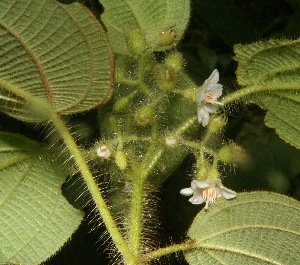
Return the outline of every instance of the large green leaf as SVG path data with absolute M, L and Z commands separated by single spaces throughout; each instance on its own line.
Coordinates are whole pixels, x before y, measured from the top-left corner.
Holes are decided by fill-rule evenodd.
M 242 97 L 244 91 L 246 95 L 255 94 L 248 100 L 257 104 L 267 111 L 266 118 L 266 124 L 270 127 L 274 128 L 281 138 L 295 147 L 300 148 L 300 55 L 300 39 L 292 41 L 284 40 L 274 40 L 266 42 L 260 42 L 248 45 L 235 45 L 236 59 L 238 63 L 237 77 L 239 84 L 246 87 L 241 89 L 240 94 Z
M 19 119 L 29 121 L 42 121 L 47 119 L 49 107 L 62 114 L 68 114 L 80 112 L 90 109 L 106 101 L 110 95 L 113 78 L 112 66 L 113 62 L 111 50 L 104 31 L 100 24 L 92 14 L 83 6 L 77 3 L 70 5 L 64 5 L 52 0 L 0 0 L 0 7 L 0 94 L 0 110 Z
M 60 188 L 68 173 L 67 168 L 63 168 L 61 159 L 56 158 L 56 154 L 46 150 L 38 143 L 19 135 L 1 132 L 0 137 L 0 236 L 0 263 L 11 262 L 34 265 L 39 264 L 57 252 L 70 237 L 79 225 L 83 217 L 82 213 L 71 206 L 62 195 Z
M 300 264 L 300 225 L 299 221 L 300 211 L 300 203 L 294 199 L 278 194 L 265 192 L 240 193 L 237 198 L 229 201 L 223 200 L 218 200 L 215 206 L 210 207 L 208 211 L 202 210 L 196 217 L 188 232 L 189 237 L 195 240 L 198 248 L 194 250 L 186 252 L 185 256 L 189 264 L 195 264 L 199 265 L 203 264 L 210 265 L 227 264 L 234 265 L 247 264 L 268 265 L 272 264 L 277 265 L 295 265 Z
M 145 37 L 148 47 L 149 48 L 155 50 L 160 46 L 161 40 L 169 34 L 174 37 L 174 43 L 170 43 L 173 44 L 180 40 L 188 23 L 190 12 L 190 5 L 189 0 L 150 0 L 146 1 L 134 0 L 121 0 L 117 1 L 105 0 L 100 0 L 101 4 L 103 4 L 105 11 L 101 17 L 108 31 L 108 34 L 115 52 L 120 54 L 129 55 L 129 50 L 126 41 L 126 35 L 133 31 L 138 31 Z

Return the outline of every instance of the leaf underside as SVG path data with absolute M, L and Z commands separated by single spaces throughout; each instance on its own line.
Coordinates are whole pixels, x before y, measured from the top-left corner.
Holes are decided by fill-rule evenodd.
M 20 135 L 0 132 L 0 139 L 0 239 L 0 263 L 9 262 L 27 264 L 39 264 L 57 252 L 71 236 L 78 227 L 82 220 L 84 214 L 72 207 L 62 195 L 60 187 L 68 174 L 68 169 L 63 167 L 57 167 L 58 159 L 56 154 L 48 150 L 44 150 L 40 144 Z
M 94 16 L 83 6 L 77 3 L 70 5 L 64 5 L 52 0 L 21 0 L 17 1 L 7 0 L 0 0 L 0 7 L 0 106 L 0 110 L 18 119 L 29 121 L 42 121 L 46 118 L 40 113 L 49 106 L 61 114 L 70 114 L 85 111 L 105 102 L 110 97 L 113 78 L 113 57 L 104 30 Z
M 287 40 L 274 40 L 266 42 L 260 42 L 248 45 L 235 45 L 236 59 L 238 63 L 237 77 L 238 81 L 241 86 L 250 86 L 253 90 L 254 95 L 247 100 L 258 105 L 267 111 L 265 122 L 269 127 L 274 128 L 280 137 L 287 142 L 299 149 L 300 147 L 300 68 L 300 40 L 289 41 Z
M 223 199 L 218 200 L 216 204 L 207 210 L 202 210 L 196 217 L 188 232 L 188 236 L 196 241 L 199 247 L 195 250 L 189 251 L 184 254 L 189 264 L 195 264 L 199 265 L 204 264 L 208 265 L 229 264 L 233 265 L 248 264 L 256 264 L 293 265 L 300 264 L 300 225 L 299 221 L 300 211 L 300 202 L 286 196 L 268 192 L 252 192 L 250 193 L 240 193 L 236 199 L 227 201 Z
M 105 0 L 101 0 L 101 4 L 103 5 L 105 10 L 101 17 L 108 31 L 109 37 L 112 43 L 114 52 L 120 54 L 126 55 L 130 54 L 126 41 L 126 35 L 133 31 L 138 31 L 143 34 L 146 40 L 148 48 L 155 51 L 160 45 L 160 41 L 164 33 L 171 29 L 174 34 L 175 43 L 180 40 L 189 21 L 190 8 L 190 4 L 188 0 L 180 0 L 176 1 L 168 0 L 150 0 L 146 1 L 134 0 L 121 0 L 117 1 Z

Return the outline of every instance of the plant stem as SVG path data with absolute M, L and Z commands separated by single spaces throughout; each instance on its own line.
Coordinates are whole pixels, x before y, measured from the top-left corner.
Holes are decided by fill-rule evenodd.
M 142 229 L 143 229 L 143 207 L 144 185 L 146 180 L 157 164 L 161 158 L 164 152 L 165 148 L 158 148 L 155 144 L 149 148 L 148 155 L 146 155 L 144 161 L 140 164 L 139 168 L 136 169 L 134 173 L 135 174 L 133 184 L 133 189 L 131 205 L 130 212 L 130 224 L 129 233 L 131 250 L 136 257 L 138 258 L 140 254 Z
M 196 241 L 189 241 L 179 244 L 172 245 L 164 248 L 161 248 L 151 252 L 145 254 L 140 257 L 140 263 L 150 261 L 175 252 L 181 251 L 194 249 L 198 247 L 198 245 Z
M 144 81 L 145 65 L 145 56 L 144 54 L 140 56 L 139 63 L 139 75 L 138 79 L 139 83 L 139 87 L 148 97 L 152 98 L 152 94 L 150 90 L 147 85 L 146 85 Z
M 134 182 L 133 186 L 132 201 L 131 200 L 130 223 L 129 234 L 130 238 L 129 240 L 131 248 L 132 253 L 137 257 L 139 256 L 140 252 L 140 245 L 142 230 L 142 216 L 143 194 L 143 188 L 144 182 L 139 179 L 135 179 L 138 180 Z M 139 178 L 139 175 L 137 175 L 136 178 Z
M 54 110 L 51 113 L 51 119 L 53 123 L 63 139 L 77 165 L 90 192 L 98 210 L 103 220 L 110 235 L 116 246 L 120 252 L 123 256 L 127 264 L 136 264 L 135 258 L 129 249 L 124 240 L 118 229 L 108 208 L 95 181 L 83 156 L 79 148 L 72 137 L 66 126 L 58 114 Z
M 285 86 L 273 84 L 271 85 L 261 85 L 263 86 L 257 85 L 250 85 L 240 89 L 234 92 L 229 94 L 224 97 L 223 98 L 221 102 L 225 104 L 225 105 L 230 103 L 234 101 L 237 101 L 243 98 L 244 97 L 257 93 L 275 91 L 279 91 L 292 89 L 296 89 L 297 87 L 294 85 L 286 84 Z

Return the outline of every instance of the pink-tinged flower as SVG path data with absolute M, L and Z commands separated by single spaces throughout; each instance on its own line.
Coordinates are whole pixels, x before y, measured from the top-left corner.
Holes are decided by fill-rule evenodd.
M 191 183 L 191 187 L 180 190 L 180 194 L 187 196 L 189 196 L 194 195 L 188 200 L 193 204 L 201 204 L 205 202 L 206 203 L 205 208 L 207 209 L 209 205 L 213 205 L 214 204 L 216 199 L 222 197 L 226 199 L 231 199 L 236 197 L 237 193 L 234 191 L 227 188 L 223 186 L 220 179 L 211 179 L 203 181 L 193 180 Z
M 208 125 L 209 119 L 209 114 L 212 113 L 216 113 L 219 106 L 224 104 L 216 100 L 222 95 L 223 86 L 217 82 L 219 82 L 219 73 L 217 69 L 215 69 L 212 73 L 209 78 L 205 80 L 202 86 L 198 92 L 196 101 L 197 103 L 197 111 L 198 121 L 200 124 L 201 122 L 204 127 Z

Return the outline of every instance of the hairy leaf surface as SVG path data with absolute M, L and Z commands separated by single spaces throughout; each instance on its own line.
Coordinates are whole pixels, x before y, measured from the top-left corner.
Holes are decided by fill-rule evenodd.
M 40 144 L 20 135 L 2 132 L 0 132 L 0 238 L 0 263 L 9 262 L 28 264 L 39 264 L 51 256 L 61 248 L 78 227 L 83 217 L 82 213 L 71 206 L 61 194 L 61 186 L 69 172 L 67 168 L 57 166 L 58 162 L 61 166 L 63 161 L 59 161 L 55 153 L 44 149 Z
M 240 89 L 245 91 L 245 95 L 254 94 L 254 96 L 248 98 L 249 101 L 257 104 L 267 111 L 265 122 L 269 127 L 274 128 L 281 138 L 295 147 L 300 148 L 300 69 L 300 39 L 292 41 L 284 40 L 273 40 L 266 42 L 260 42 L 248 45 L 235 45 L 236 60 L 238 61 L 237 77 L 239 84 L 247 87 Z
M 108 31 L 108 34 L 112 44 L 114 52 L 121 54 L 128 55 L 130 52 L 126 42 L 126 35 L 133 31 L 138 31 L 143 35 L 147 42 L 148 48 L 156 50 L 166 38 L 170 35 L 170 39 L 174 38 L 174 42 L 164 46 L 169 47 L 180 40 L 188 23 L 190 12 L 190 4 L 188 0 L 151 0 L 147 1 L 133 0 L 121 0 L 117 1 L 105 0 L 101 0 L 105 10 L 101 17 Z M 163 44 L 168 44 L 167 41 Z
M 197 242 L 198 248 L 194 250 L 186 252 L 185 256 L 189 264 L 195 264 L 199 265 L 204 264 L 220 265 L 227 264 L 235 265 L 246 264 L 268 265 L 272 264 L 277 265 L 292 265 L 300 264 L 300 226 L 299 222 L 300 210 L 300 203 L 292 198 L 274 193 L 264 192 L 240 193 L 237 198 L 229 201 L 221 199 L 213 206 L 207 210 L 202 210 L 196 217 L 188 232 L 189 237 Z
M 70 114 L 88 110 L 106 101 L 110 95 L 113 78 L 113 63 L 112 54 L 105 33 L 100 24 L 92 14 L 83 6 L 77 3 L 70 5 L 64 5 L 52 0 L 21 0 L 17 1 L 7 0 L 0 0 L 0 7 L 0 110 L 18 119 L 37 122 L 46 120 L 50 107 L 61 114 Z

